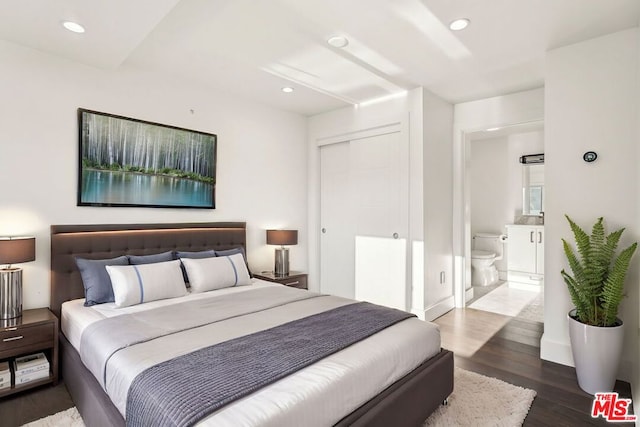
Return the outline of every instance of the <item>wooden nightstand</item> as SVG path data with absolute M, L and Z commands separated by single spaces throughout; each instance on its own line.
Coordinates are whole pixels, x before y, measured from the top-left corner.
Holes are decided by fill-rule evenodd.
M 50 377 L 16 386 L 13 376 L 11 388 L 0 390 L 0 398 L 9 395 L 45 384 L 51 383 L 56 384 L 58 380 L 58 318 L 46 308 L 37 309 L 24 310 L 22 316 L 18 318 L 0 321 L 0 361 L 8 360 L 11 364 L 16 356 L 21 356 L 40 352 L 44 352 L 50 364 Z
M 255 273 L 252 275 L 256 278 L 272 282 L 279 283 L 284 285 L 301 289 L 308 289 L 307 279 L 307 275 L 308 274 L 296 271 L 291 271 L 288 276 L 278 276 L 271 272 L 265 272 Z

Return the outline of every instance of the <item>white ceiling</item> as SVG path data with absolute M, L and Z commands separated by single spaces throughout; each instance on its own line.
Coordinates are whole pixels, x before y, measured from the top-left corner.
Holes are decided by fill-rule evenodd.
M 394 94 L 421 86 L 454 103 L 539 87 L 544 82 L 544 57 L 547 50 L 635 26 L 640 23 L 640 0 L 248 0 L 3 0 L 0 4 L 0 38 L 100 68 L 136 67 L 169 74 L 283 109 L 309 115 Z M 460 17 L 470 18 L 472 24 L 463 32 L 450 32 L 448 22 Z M 86 26 L 86 34 L 72 34 L 60 26 L 62 20 L 73 20 Z M 351 43 L 343 50 L 329 46 L 325 41 L 332 35 L 345 35 Z M 290 95 L 280 92 L 283 85 L 296 88 Z

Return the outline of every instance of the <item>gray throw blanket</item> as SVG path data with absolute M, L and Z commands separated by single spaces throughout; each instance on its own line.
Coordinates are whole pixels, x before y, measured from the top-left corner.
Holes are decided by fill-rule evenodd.
M 191 426 L 222 407 L 319 360 L 343 349 L 413 315 L 405 312 L 362 302 L 340 307 L 277 326 L 273 328 L 213 345 L 156 365 L 144 371 L 134 379 L 127 397 L 126 421 L 128 426 Z

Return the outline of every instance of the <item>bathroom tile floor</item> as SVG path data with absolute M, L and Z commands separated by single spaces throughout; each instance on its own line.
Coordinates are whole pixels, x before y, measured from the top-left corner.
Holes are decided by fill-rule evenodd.
M 467 306 L 470 308 L 491 312 L 514 317 L 518 316 L 521 312 L 532 320 L 542 322 L 542 308 L 541 287 L 537 287 L 527 286 L 523 287 L 507 282 L 497 286 L 484 295 L 472 302 Z M 475 293 L 480 288 L 473 288 Z
M 496 284 L 485 286 L 473 286 L 474 295 L 472 299 L 466 302 L 467 307 L 479 299 L 486 295 L 500 286 L 506 283 L 505 281 L 501 281 Z

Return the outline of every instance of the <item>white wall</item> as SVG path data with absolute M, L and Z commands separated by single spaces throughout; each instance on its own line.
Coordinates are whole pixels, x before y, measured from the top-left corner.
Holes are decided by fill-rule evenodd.
M 486 232 L 500 234 L 506 234 L 505 225 L 513 223 L 516 215 L 522 215 L 522 187 L 523 165 L 518 162 L 521 155 L 541 153 L 544 151 L 543 130 L 530 132 L 518 132 L 494 138 L 482 139 L 472 139 L 470 144 L 471 158 L 469 171 L 471 232 L 472 236 L 478 232 Z M 502 273 L 507 271 L 506 245 L 504 258 L 495 262 L 496 267 Z
M 24 308 L 49 306 L 49 225 L 54 224 L 213 221 L 248 221 L 248 257 L 251 267 L 256 271 L 273 268 L 273 248 L 265 245 L 265 229 L 273 227 L 290 227 L 300 230 L 299 244 L 291 249 L 291 269 L 307 270 L 307 253 L 306 118 L 248 102 L 186 82 L 122 66 L 115 70 L 102 70 L 82 65 L 5 42 L 0 42 L 2 65 L 0 116 L 0 177 L 5 187 L 0 203 L 0 235 L 36 235 L 36 261 L 24 264 Z M 216 210 L 77 207 L 78 139 L 76 109 L 80 107 L 218 134 Z
M 413 287 L 411 309 L 422 318 L 434 318 L 446 311 L 440 303 L 452 298 L 451 283 L 451 228 L 445 227 L 451 216 L 450 160 L 450 135 L 452 116 L 452 106 L 421 88 L 416 88 L 403 96 L 364 106 L 350 107 L 314 116 L 309 119 L 309 220 L 309 269 L 310 279 L 317 287 L 320 271 L 320 195 L 319 186 L 320 178 L 318 142 L 327 138 L 332 138 L 399 122 L 408 140 L 409 154 L 406 165 L 409 175 L 409 240 L 408 255 L 410 259 L 409 276 Z M 430 218 L 429 228 L 435 228 L 432 242 L 424 243 L 425 218 Z M 445 271 L 446 283 L 439 284 L 439 271 Z M 428 201 L 423 195 L 428 192 L 432 195 Z M 415 254 L 424 254 L 418 259 L 414 259 Z M 437 276 L 437 285 L 433 280 L 433 276 Z
M 423 96 L 423 175 L 424 191 L 423 195 L 424 215 L 424 258 L 425 266 L 424 287 L 425 291 L 423 307 L 426 319 L 432 320 L 450 310 L 454 306 L 453 291 L 453 249 L 452 245 L 453 207 L 453 151 L 451 147 L 453 123 L 453 106 L 425 90 Z M 440 282 L 442 273 L 444 281 Z
M 598 216 L 604 216 L 609 231 L 622 227 L 627 227 L 620 246 L 626 247 L 633 241 L 640 241 L 640 226 L 638 216 L 638 146 L 640 142 L 638 134 L 638 29 L 631 29 L 558 49 L 548 52 L 546 64 L 545 105 L 545 167 L 547 198 L 545 221 L 545 330 L 541 344 L 541 358 L 555 362 L 572 365 L 566 318 L 567 313 L 572 306 L 568 293 L 559 273 L 561 269 L 567 267 L 561 244 L 561 238 L 573 239 L 563 214 L 568 214 L 580 225 L 590 229 Z M 640 256 L 636 255 L 627 278 L 627 297 L 623 300 L 619 316 L 625 321 L 625 347 L 619 377 L 630 382 L 632 370 L 638 365 L 638 292 Z M 597 151 L 598 161 L 588 164 L 582 160 L 583 152 L 591 150 Z
M 508 135 L 496 138 L 477 140 L 472 140 L 470 144 L 470 167 L 468 171 L 469 177 L 471 232 L 472 236 L 479 232 L 487 232 L 500 234 L 504 233 L 504 225 L 513 220 L 514 199 L 517 195 L 512 194 L 512 184 L 514 179 L 521 180 L 521 175 L 517 176 L 512 175 L 513 170 L 509 156 Z M 504 270 L 501 266 L 501 261 L 497 261 L 496 265 L 500 271 Z
M 453 241 L 455 302 L 457 307 L 463 307 L 465 302 L 465 296 L 470 297 L 471 281 L 470 248 L 471 237 L 470 190 L 470 176 L 465 172 L 468 168 L 471 160 L 469 146 L 469 135 L 475 131 L 483 130 L 494 127 L 503 127 L 516 124 L 540 122 L 544 119 L 544 89 L 541 88 L 512 94 L 458 104 L 454 105 L 453 144 Z

